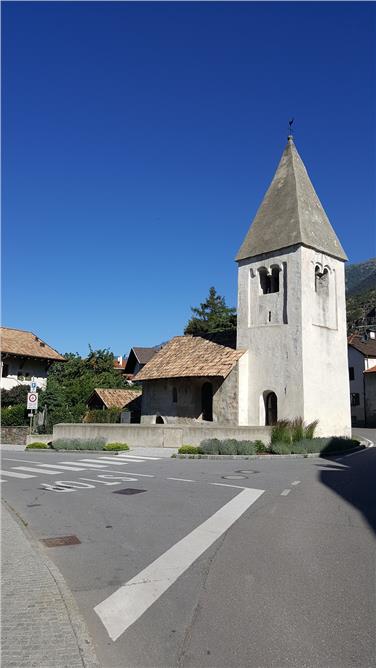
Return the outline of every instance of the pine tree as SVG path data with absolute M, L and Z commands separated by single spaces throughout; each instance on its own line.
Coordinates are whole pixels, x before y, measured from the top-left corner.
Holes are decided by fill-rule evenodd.
M 235 308 L 226 307 L 225 298 L 217 294 L 216 289 L 212 286 L 209 291 L 209 295 L 205 302 L 201 303 L 199 307 L 191 307 L 192 315 L 184 331 L 185 334 L 197 335 L 201 333 L 212 333 L 225 330 L 232 330 L 236 329 L 236 312 Z

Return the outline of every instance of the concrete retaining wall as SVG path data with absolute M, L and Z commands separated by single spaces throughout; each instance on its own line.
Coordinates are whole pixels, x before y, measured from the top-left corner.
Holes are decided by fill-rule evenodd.
M 177 448 L 184 444 L 199 445 L 202 440 L 208 438 L 216 438 L 220 439 L 231 438 L 242 440 L 260 440 L 267 445 L 270 441 L 271 427 L 232 426 L 213 424 L 204 426 L 198 425 L 151 425 L 129 424 L 59 424 L 54 426 L 53 433 L 53 440 L 65 438 L 77 438 L 86 439 L 102 438 L 109 442 L 119 442 L 126 443 L 132 447 L 167 447 Z

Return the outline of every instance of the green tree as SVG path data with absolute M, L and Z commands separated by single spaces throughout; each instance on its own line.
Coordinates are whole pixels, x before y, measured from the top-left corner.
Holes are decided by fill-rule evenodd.
M 69 353 L 65 355 L 66 362 L 54 363 L 49 372 L 46 390 L 39 395 L 39 408 L 47 407 L 47 427 L 48 431 L 52 430 L 53 425 L 62 422 L 81 422 L 86 410 L 87 400 L 95 387 L 110 388 L 122 388 L 127 387 L 121 376 L 114 368 L 114 355 L 107 349 L 94 350 L 89 346 L 89 357 L 83 358 L 77 354 Z
M 225 330 L 232 330 L 236 329 L 236 308 L 226 307 L 225 298 L 217 294 L 216 289 L 212 286 L 209 291 L 209 295 L 205 302 L 201 303 L 199 307 L 191 307 L 192 315 L 184 331 L 185 334 L 197 335 L 201 333 L 212 333 Z

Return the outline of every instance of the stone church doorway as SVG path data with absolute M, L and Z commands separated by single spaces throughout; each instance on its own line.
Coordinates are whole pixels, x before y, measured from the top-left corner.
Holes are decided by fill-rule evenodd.
M 265 409 L 265 425 L 268 426 L 274 425 L 277 421 L 278 414 L 277 407 L 277 395 L 273 392 L 269 392 L 264 395 Z
M 209 421 L 213 421 L 213 387 L 211 382 L 205 382 L 202 386 L 201 392 L 202 420 Z

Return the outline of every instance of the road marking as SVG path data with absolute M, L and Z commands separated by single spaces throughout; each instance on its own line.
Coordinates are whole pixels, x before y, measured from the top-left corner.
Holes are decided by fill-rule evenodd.
M 85 469 L 81 464 L 81 467 L 62 465 L 61 464 L 57 465 L 45 464 L 40 464 L 41 467 L 64 470 L 73 471 L 84 471 Z
M 251 505 L 263 494 L 264 490 L 248 488 L 242 491 L 209 518 L 133 578 L 94 608 L 106 629 L 111 639 L 115 641 L 138 619 L 143 615 L 146 611 L 194 562 L 203 553 L 248 510 Z
M 190 482 L 196 482 L 195 480 L 179 478 L 169 477 L 165 479 L 177 481 Z
M 249 489 L 249 488 L 242 486 L 229 484 L 221 483 L 209 483 L 207 484 L 218 486 L 222 486 L 239 489 Z
M 132 472 L 128 472 L 132 475 L 140 477 L 145 477 L 154 478 L 155 476 L 156 475 L 148 474 L 140 474 L 133 471 L 130 471 Z M 120 471 L 114 471 L 106 470 L 105 473 L 116 473 L 116 475 L 120 474 Z
M 291 485 L 295 485 L 293 486 L 300 484 L 301 481 L 295 481 L 291 483 Z
M 133 459 L 151 460 L 156 461 L 160 459 L 161 458 L 148 456 L 140 455 L 134 455 L 126 453 L 126 454 L 119 453 L 118 457 Z
M 4 483 L 8 481 L 6 480 L 4 480 L 0 479 L 0 483 Z
M 48 471 L 40 468 L 26 467 L 22 466 L 20 467 L 12 467 L 15 469 L 25 471 L 42 474 L 51 475 L 56 475 L 63 472 L 60 470 L 50 470 Z
M 102 459 L 83 459 L 80 461 L 85 462 L 95 462 L 102 463 L 102 467 L 103 465 L 107 465 L 108 466 L 110 462 L 112 465 L 123 466 L 128 462 L 126 462 L 113 461 L 113 459 L 108 458 L 108 461 L 103 461 L 104 458 L 100 458 Z
M 291 489 L 286 489 L 282 491 L 281 495 L 286 496 L 291 492 Z
M 36 476 L 25 474 L 8 471 L 2 470 L 0 473 L 2 475 L 23 479 L 32 478 Z
M 112 462 L 115 458 L 117 464 L 121 464 L 134 462 L 139 463 L 143 463 L 143 460 L 139 458 L 133 458 L 133 459 L 122 457 L 121 458 L 117 457 L 101 457 L 102 462 L 103 461 Z M 119 462 L 119 459 L 121 459 L 121 462 Z
M 121 481 L 116 482 L 110 482 L 104 481 L 99 479 L 99 475 L 98 478 L 94 479 L 89 479 L 85 477 L 80 477 L 80 480 L 102 484 L 107 485 L 117 485 L 121 484 Z
M 85 468 L 89 468 L 100 469 L 104 470 L 109 465 L 105 464 L 90 464 L 85 462 L 85 460 L 79 460 L 78 463 L 78 465 L 84 465 Z M 72 462 L 66 461 L 65 461 L 61 463 L 64 464 L 68 464 L 68 465 Z

